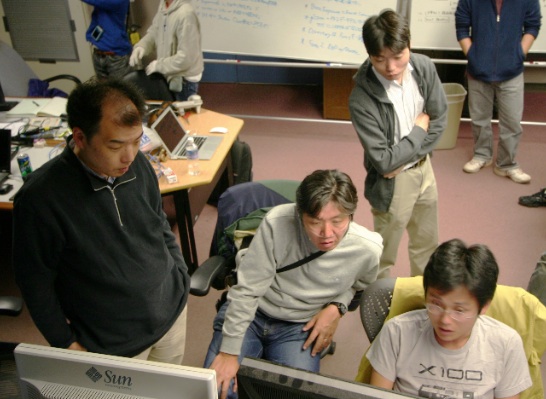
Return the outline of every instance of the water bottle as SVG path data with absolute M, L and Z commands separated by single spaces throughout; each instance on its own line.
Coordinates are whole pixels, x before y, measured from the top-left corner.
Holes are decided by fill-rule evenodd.
M 199 159 L 198 148 L 194 141 L 194 138 L 190 136 L 187 140 L 186 147 L 186 155 L 188 162 L 188 174 L 192 176 L 196 176 L 200 174 Z

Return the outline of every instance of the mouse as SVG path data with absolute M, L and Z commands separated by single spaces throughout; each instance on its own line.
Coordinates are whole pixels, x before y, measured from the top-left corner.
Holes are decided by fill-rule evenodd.
M 219 127 L 212 127 L 214 128 L 210 129 L 210 133 L 220 133 L 224 134 L 228 132 L 228 130 L 227 128 L 218 126 Z
M 7 183 L 0 185 L 0 195 L 3 195 L 8 193 L 13 189 L 13 185 L 8 183 Z

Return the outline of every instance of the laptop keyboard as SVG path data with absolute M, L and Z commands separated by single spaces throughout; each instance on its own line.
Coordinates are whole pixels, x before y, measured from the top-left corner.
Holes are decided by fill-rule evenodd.
M 192 136 L 194 137 L 194 141 L 198 148 L 200 149 L 204 143 L 206 139 L 206 137 L 202 136 Z M 179 152 L 178 156 L 186 156 L 186 149 L 184 146 Z

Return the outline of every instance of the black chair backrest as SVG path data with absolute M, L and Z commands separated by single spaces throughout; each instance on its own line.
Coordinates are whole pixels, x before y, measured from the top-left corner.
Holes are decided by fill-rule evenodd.
M 122 79 L 130 82 L 140 89 L 146 100 L 167 101 L 175 101 L 174 95 L 169 89 L 168 83 L 162 74 L 154 73 L 147 76 L 144 70 L 138 70 L 127 73 Z

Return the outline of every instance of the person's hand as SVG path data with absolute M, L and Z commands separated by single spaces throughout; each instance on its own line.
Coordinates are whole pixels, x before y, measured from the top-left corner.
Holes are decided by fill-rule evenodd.
M 132 52 L 132 53 L 129 60 L 129 65 L 133 67 L 137 66 L 141 64 L 141 61 L 144 55 L 144 48 L 140 47 L 136 47 Z
M 220 392 L 220 399 L 224 399 L 227 398 L 228 391 L 231 381 L 234 380 L 233 392 L 237 392 L 237 384 L 236 375 L 239 368 L 238 356 L 220 352 L 211 364 L 210 368 L 216 370 L 216 378 L 218 389 Z
M 331 305 L 325 307 L 304 326 L 303 331 L 307 331 L 312 330 L 303 346 L 303 350 L 306 350 L 314 341 L 314 343 L 311 355 L 314 356 L 318 353 L 320 353 L 331 343 L 341 317 L 339 311 L 335 305 Z
M 76 341 L 72 343 L 67 349 L 81 351 L 87 351 L 87 349 L 78 342 Z
M 148 66 L 146 68 L 146 73 L 147 75 L 151 75 L 152 73 L 157 72 L 157 60 L 153 60 L 155 61 L 150 62 Z
M 430 118 L 428 114 L 421 112 L 417 117 L 415 121 L 415 125 L 420 127 L 427 132 L 429 127 Z
M 395 177 L 404 170 L 405 165 L 402 165 L 402 166 L 395 170 L 388 173 L 384 175 L 384 178 L 389 179 L 391 179 Z

